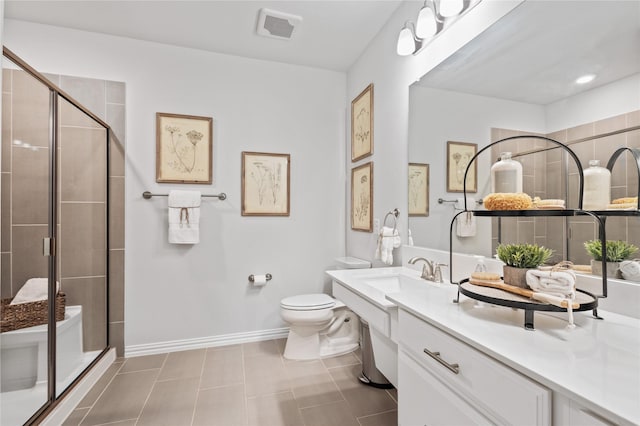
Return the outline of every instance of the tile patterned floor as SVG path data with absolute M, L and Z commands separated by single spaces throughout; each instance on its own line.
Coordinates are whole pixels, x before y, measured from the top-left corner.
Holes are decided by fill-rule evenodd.
M 362 369 L 359 352 L 324 360 L 308 361 L 290 361 L 282 357 L 285 341 L 281 339 L 238 345 L 202 349 L 117 360 L 83 400 L 63 425 L 68 426 L 102 425 L 123 426 L 219 426 L 397 426 L 397 394 L 396 390 L 382 390 L 363 385 L 356 379 Z

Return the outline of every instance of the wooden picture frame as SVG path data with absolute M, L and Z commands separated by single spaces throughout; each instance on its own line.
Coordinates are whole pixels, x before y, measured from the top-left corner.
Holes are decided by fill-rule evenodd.
M 408 216 L 429 216 L 429 164 L 419 163 L 409 163 L 408 168 Z
M 447 192 L 464 192 L 464 177 L 467 166 L 471 160 L 477 153 L 477 144 L 463 142 L 447 141 L 447 175 L 446 179 L 447 185 Z M 475 161 L 471 164 L 467 178 L 466 193 L 477 193 L 477 162 Z
M 357 231 L 372 232 L 373 228 L 373 163 L 369 162 L 360 166 L 353 168 L 351 172 L 351 229 Z
M 212 118 L 199 116 L 164 113 L 156 113 L 156 182 L 167 183 L 212 184 L 213 147 Z
M 290 154 L 261 153 L 257 152 L 242 152 L 241 193 L 241 216 L 290 216 Z
M 373 136 L 374 96 L 373 83 L 371 83 L 352 101 L 351 106 L 351 161 L 354 162 L 373 154 Z

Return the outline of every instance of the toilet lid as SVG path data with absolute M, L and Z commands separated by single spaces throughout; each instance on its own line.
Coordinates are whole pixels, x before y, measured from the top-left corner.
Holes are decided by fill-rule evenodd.
M 293 310 L 319 310 L 334 307 L 336 302 L 332 297 L 326 294 L 305 294 L 303 295 L 298 295 L 285 298 L 281 300 L 281 307 Z

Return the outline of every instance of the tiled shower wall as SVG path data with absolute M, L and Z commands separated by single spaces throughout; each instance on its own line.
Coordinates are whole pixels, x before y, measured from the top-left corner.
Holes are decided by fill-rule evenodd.
M 113 130 L 111 136 L 110 169 L 106 171 L 105 130 L 63 99 L 59 102 L 60 177 L 59 244 L 59 271 L 62 290 L 67 294 L 67 305 L 83 305 L 83 337 L 85 350 L 102 349 L 106 341 L 105 309 L 106 267 L 106 231 L 105 222 L 109 217 L 110 235 L 110 261 L 109 324 L 110 342 L 122 357 L 124 348 L 124 148 L 125 87 L 123 83 L 46 74 L 47 78 L 109 124 Z M 13 296 L 29 277 L 47 276 L 47 258 L 42 256 L 40 244 L 34 245 L 32 241 L 39 241 L 47 234 L 48 162 L 48 134 L 49 90 L 22 71 L 5 69 L 3 73 L 2 204 L 1 292 L 3 298 Z M 105 208 L 107 174 L 110 185 L 110 210 L 108 216 Z M 36 149 L 25 149 L 13 144 L 15 140 L 28 141 Z
M 548 217 L 544 218 L 502 218 L 502 241 L 506 243 L 516 242 L 521 243 L 534 241 L 555 250 L 554 261 L 561 260 L 567 240 L 564 224 L 567 220 L 571 236 L 568 240 L 568 258 L 578 264 L 589 264 L 590 259 L 583 246 L 584 241 L 597 238 L 597 226 L 593 219 L 583 216 L 568 219 Z M 615 150 L 622 146 L 640 148 L 640 130 L 628 130 L 640 125 L 640 110 L 555 132 L 546 136 L 569 145 L 580 160 L 583 169 L 588 167 L 589 160 L 598 159 L 604 167 Z M 561 148 L 516 158 L 523 164 L 523 191 L 531 195 L 546 198 L 558 198 L 567 200 L 567 208 L 577 208 L 579 175 L 572 159 L 566 160 Z M 631 155 L 623 154 L 617 161 L 612 172 L 612 198 L 637 196 L 638 184 L 638 171 Z M 640 245 L 640 220 L 636 217 L 607 217 L 606 222 L 607 240 L 624 240 Z M 515 153 L 554 145 L 543 141 L 522 139 L 499 144 L 492 148 L 492 159 L 496 160 L 501 152 L 510 150 Z M 527 134 L 519 131 L 501 129 L 492 129 L 492 142 L 510 136 Z M 497 219 L 493 218 L 493 246 L 494 252 L 498 239 Z M 597 137 L 589 141 L 573 143 L 587 137 Z M 598 137 L 615 131 L 623 131 L 615 135 Z M 569 164 L 567 173 L 565 164 Z

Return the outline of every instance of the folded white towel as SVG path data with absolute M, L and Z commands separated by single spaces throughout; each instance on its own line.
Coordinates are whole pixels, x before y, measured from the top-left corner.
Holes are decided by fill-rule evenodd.
M 375 255 L 375 259 L 380 259 L 384 263 L 388 265 L 393 265 L 393 249 L 401 246 L 401 239 L 397 230 L 389 227 L 382 227 L 378 236 L 377 247 Z
M 555 271 L 547 270 L 536 270 L 532 269 L 527 271 L 526 276 L 527 285 L 534 291 L 574 298 L 575 294 L 575 283 L 576 279 L 575 274 L 572 270 Z
M 44 300 L 48 300 L 48 278 L 31 278 L 22 286 L 13 299 L 10 304 L 13 305 Z M 59 283 L 56 281 L 56 295 L 59 290 Z
M 169 226 L 168 235 L 169 243 L 176 244 L 195 244 L 199 243 L 199 229 L 200 211 L 201 195 L 199 191 L 170 191 L 168 199 L 168 222 Z
M 466 212 L 457 217 L 456 222 L 456 233 L 458 237 L 472 237 L 476 235 L 477 226 L 476 223 L 476 217 L 470 212 Z

